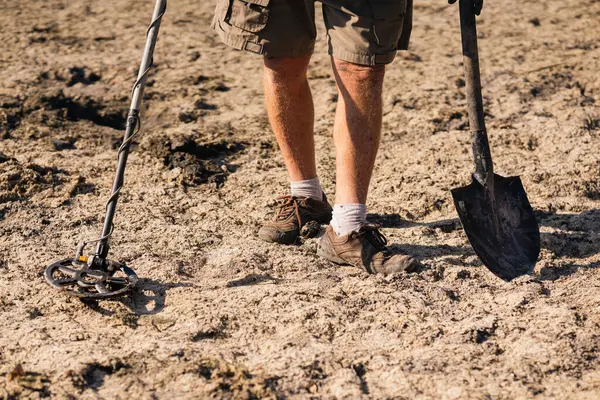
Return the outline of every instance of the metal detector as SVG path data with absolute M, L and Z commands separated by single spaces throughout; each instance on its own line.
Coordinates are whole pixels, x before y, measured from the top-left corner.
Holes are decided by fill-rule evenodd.
M 114 230 L 113 220 L 119 195 L 124 183 L 124 174 L 131 143 L 134 137 L 141 129 L 140 110 L 147 75 L 153 63 L 153 54 L 158 35 L 160 24 L 167 7 L 167 0 L 157 0 L 153 14 L 152 21 L 147 30 L 145 47 L 138 75 L 132 90 L 132 100 L 128 114 L 123 142 L 118 150 L 118 160 L 116 174 L 110 196 L 107 202 L 103 228 L 100 238 L 95 240 L 82 242 L 78 247 L 74 258 L 67 258 L 56 262 L 47 267 L 44 274 L 46 282 L 52 287 L 65 293 L 76 297 L 98 299 L 122 296 L 135 287 L 138 280 L 136 273 L 124 264 L 108 259 L 109 245 L 109 239 Z M 96 251 L 89 255 L 83 255 L 86 244 L 97 243 Z

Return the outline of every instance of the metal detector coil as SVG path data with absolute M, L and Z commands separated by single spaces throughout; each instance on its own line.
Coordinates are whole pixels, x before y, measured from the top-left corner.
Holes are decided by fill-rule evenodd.
M 122 264 L 110 261 L 108 271 L 99 270 L 90 268 L 87 263 L 71 258 L 67 258 L 54 263 L 46 268 L 44 276 L 48 284 L 54 288 L 72 296 L 95 299 L 104 298 L 112 298 L 122 296 L 135 287 L 138 280 L 136 273 L 130 268 Z
M 134 137 L 141 129 L 140 112 L 143 93 L 147 75 L 153 63 L 153 54 L 162 18 L 166 12 L 167 0 L 157 0 L 155 6 L 152 20 L 146 32 L 146 42 L 138 75 L 132 90 L 132 100 L 128 115 L 123 142 L 118 151 L 118 160 L 115 178 L 107 204 L 102 232 L 98 239 L 83 242 L 78 246 L 75 257 L 61 260 L 50 265 L 46 269 L 44 275 L 46 281 L 50 286 L 67 294 L 82 298 L 112 298 L 124 295 L 136 286 L 138 279 L 136 273 L 130 268 L 123 264 L 108 259 L 109 239 L 114 230 L 113 220 L 119 195 L 124 183 L 124 174 L 131 143 Z M 97 243 L 96 251 L 89 256 L 84 256 L 84 249 L 88 243 Z

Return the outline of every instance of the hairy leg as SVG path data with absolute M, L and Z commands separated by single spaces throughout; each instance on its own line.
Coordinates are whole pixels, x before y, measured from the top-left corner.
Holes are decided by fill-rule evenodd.
M 379 145 L 382 119 L 382 89 L 385 70 L 385 66 L 365 66 L 351 63 L 332 58 L 333 69 L 339 93 L 334 128 L 334 140 L 336 148 L 336 204 L 366 204 L 368 189 Z
M 282 152 L 291 182 L 316 178 L 314 139 L 314 107 L 311 93 L 306 74 L 310 56 L 294 58 L 264 58 L 264 81 L 265 95 L 268 117 L 277 141 Z

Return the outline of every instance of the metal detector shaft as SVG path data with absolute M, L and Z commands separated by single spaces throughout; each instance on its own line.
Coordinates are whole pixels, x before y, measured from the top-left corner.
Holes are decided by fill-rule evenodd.
M 132 100 L 128 115 L 123 143 L 119 149 L 117 169 L 109 200 L 107 204 L 105 218 L 103 226 L 102 235 L 98 243 L 95 255 L 104 260 L 107 256 L 109 247 L 108 240 L 113 228 L 113 220 L 120 191 L 123 185 L 124 179 L 124 174 L 128 157 L 129 150 L 133 136 L 140 123 L 139 116 L 147 74 L 153 62 L 153 54 L 159 31 L 161 20 L 166 10 L 167 0 L 157 0 L 154 10 L 152 21 L 147 31 L 145 47 L 138 75 L 132 91 Z
M 472 134 L 473 145 L 473 152 L 476 174 L 477 179 L 484 185 L 489 179 L 493 179 L 493 165 L 484 118 L 484 110 L 482 97 L 477 40 L 476 17 L 473 8 L 473 0 L 460 0 L 459 3 L 463 57 L 465 76 L 469 123 Z

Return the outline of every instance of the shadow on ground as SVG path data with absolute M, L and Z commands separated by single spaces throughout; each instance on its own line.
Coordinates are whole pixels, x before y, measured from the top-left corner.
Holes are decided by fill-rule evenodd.
M 541 227 L 549 227 L 557 230 L 553 232 L 541 232 L 541 247 L 551 252 L 558 258 L 566 258 L 585 259 L 600 253 L 600 210 L 589 210 L 576 214 L 564 214 L 552 213 L 536 210 L 535 214 Z M 394 244 L 389 247 L 395 252 L 412 255 L 420 259 L 426 259 L 434 257 L 461 256 L 459 257 L 448 257 L 446 261 L 453 264 L 468 266 L 481 266 L 480 261 L 466 263 L 464 259 L 475 254 L 470 246 L 449 246 L 441 243 L 433 246 L 401 244 Z M 458 218 L 446 219 L 430 222 L 417 222 L 402 219 L 398 214 L 368 214 L 368 220 L 378 224 L 385 228 L 396 228 L 425 227 L 441 230 L 444 234 L 463 229 Z M 588 265 L 572 263 L 551 268 L 547 267 L 543 268 L 541 273 L 545 278 L 553 279 L 570 274 L 581 268 L 597 268 L 599 263 L 593 263 Z
M 136 315 L 152 315 L 160 313 L 164 308 L 168 289 L 183 287 L 194 287 L 194 283 L 186 282 L 163 283 L 150 279 L 143 278 L 139 280 L 135 289 L 128 295 L 120 298 L 103 300 L 121 303 Z M 115 314 L 115 311 L 110 310 L 101 306 L 101 302 L 97 300 L 82 299 L 82 302 L 91 309 L 105 316 L 111 316 Z

